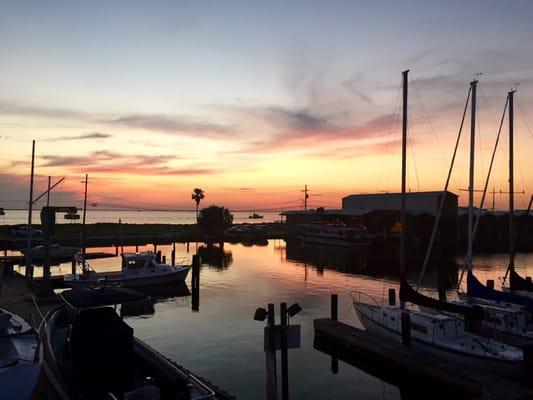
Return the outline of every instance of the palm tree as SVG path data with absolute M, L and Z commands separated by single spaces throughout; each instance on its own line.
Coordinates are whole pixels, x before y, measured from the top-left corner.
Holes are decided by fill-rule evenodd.
M 191 198 L 195 201 L 196 205 L 196 216 L 198 222 L 198 211 L 199 205 L 201 200 L 205 198 L 205 192 L 200 188 L 195 188 L 193 191 L 192 196 Z

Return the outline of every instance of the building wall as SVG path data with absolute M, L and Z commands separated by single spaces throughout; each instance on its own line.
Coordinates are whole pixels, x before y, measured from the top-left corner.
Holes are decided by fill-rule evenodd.
M 342 209 L 355 209 L 392 210 L 400 210 L 401 206 L 401 194 L 395 193 L 391 194 L 350 195 L 342 199 Z M 406 193 L 406 211 L 415 214 L 429 214 L 434 216 L 437 214 L 442 194 L 441 192 L 418 192 L 414 193 Z M 443 217 L 457 217 L 457 211 L 458 197 L 449 192 L 446 192 L 446 198 L 443 213 Z

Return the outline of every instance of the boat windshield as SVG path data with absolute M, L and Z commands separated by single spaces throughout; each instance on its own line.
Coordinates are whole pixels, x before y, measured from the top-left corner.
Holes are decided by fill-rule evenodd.
M 126 265 L 127 269 L 131 269 L 133 270 L 137 269 L 141 269 L 144 267 L 145 263 L 145 259 L 139 258 L 135 259 L 128 259 Z

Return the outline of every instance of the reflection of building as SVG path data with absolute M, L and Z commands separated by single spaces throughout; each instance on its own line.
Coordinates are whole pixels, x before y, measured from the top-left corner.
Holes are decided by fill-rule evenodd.
M 394 279 L 399 278 L 399 251 L 375 251 L 372 247 L 344 248 L 302 243 L 300 240 L 287 240 L 286 245 L 286 259 L 307 266 L 312 266 L 319 272 L 329 268 L 343 273 L 372 276 L 379 276 Z M 457 283 L 457 266 L 452 258 L 440 258 L 439 263 L 431 265 L 431 271 L 426 277 L 423 283 L 427 286 L 436 287 L 440 278 L 446 288 Z M 414 255 L 408 258 L 408 279 L 416 281 L 423 261 L 423 257 Z
M 330 223 L 351 225 L 360 224 L 366 226 L 368 232 L 376 236 L 379 240 L 393 240 L 398 237 L 401 201 L 401 195 L 397 193 L 381 193 L 377 194 L 348 195 L 342 199 L 342 209 L 336 209 L 327 210 L 322 208 L 306 211 L 288 211 L 281 214 L 286 217 L 288 234 L 294 236 L 301 234 L 303 225 L 313 223 Z M 448 254 L 455 252 L 457 233 L 457 212 L 458 196 L 450 192 L 408 192 L 406 196 L 406 207 L 408 216 L 406 226 L 410 238 L 409 243 L 412 247 L 424 249 L 430 236 L 442 197 L 445 196 L 443 209 L 436 243 Z

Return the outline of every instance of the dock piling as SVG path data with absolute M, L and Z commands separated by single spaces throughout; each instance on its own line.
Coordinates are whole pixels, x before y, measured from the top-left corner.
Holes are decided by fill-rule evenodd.
M 335 321 L 339 320 L 338 319 L 338 295 L 336 294 L 332 294 L 331 297 L 331 319 Z
M 494 280 L 490 279 L 486 281 L 486 285 L 488 289 L 493 290 L 494 288 Z
M 410 346 L 411 342 L 411 325 L 410 314 L 406 312 L 402 312 L 401 317 L 401 328 L 402 344 L 406 346 Z
M 71 272 L 74 276 L 76 273 L 76 257 L 74 256 L 71 263 Z
M 191 281 L 192 291 L 192 311 L 199 311 L 199 298 L 200 276 L 200 259 L 198 254 L 194 254 L 192 260 L 192 277 Z
M 396 293 L 394 288 L 390 288 L 388 291 L 388 298 L 389 304 L 390 306 L 394 306 L 396 303 Z
M 284 301 L 280 305 L 281 332 L 281 366 L 282 400 L 289 400 L 288 378 L 288 359 L 287 336 L 287 305 Z
M 162 258 L 162 263 L 165 264 L 166 264 L 166 255 L 163 255 Z
M 274 329 L 275 323 L 275 309 L 274 304 L 270 303 L 268 305 L 268 316 L 267 325 L 269 329 L 268 331 L 270 336 L 269 338 L 269 342 L 271 346 L 266 352 L 266 396 L 267 400 L 277 400 L 277 382 L 276 359 L 276 352 L 275 347 L 271 345 L 275 342 L 275 333 Z

